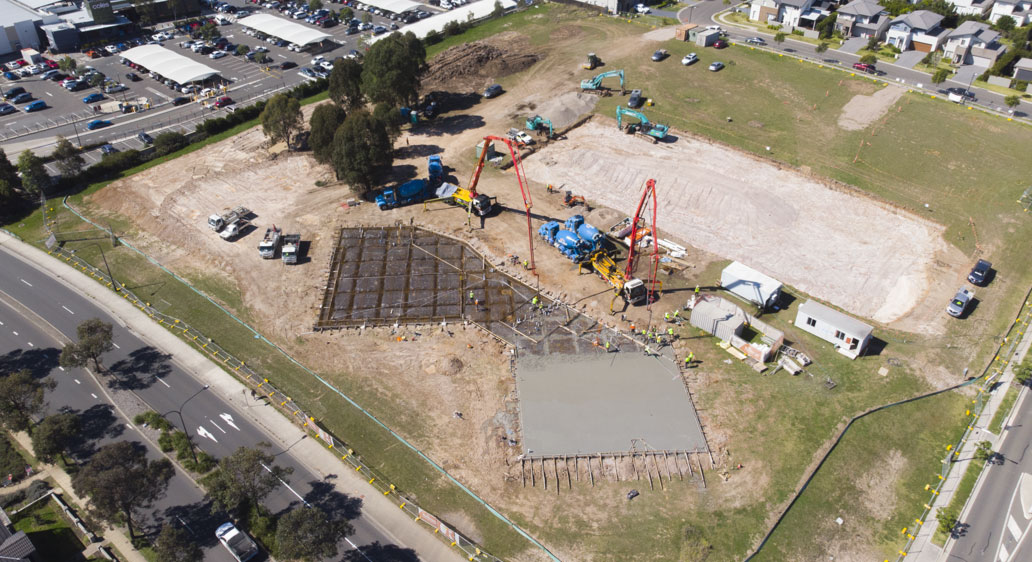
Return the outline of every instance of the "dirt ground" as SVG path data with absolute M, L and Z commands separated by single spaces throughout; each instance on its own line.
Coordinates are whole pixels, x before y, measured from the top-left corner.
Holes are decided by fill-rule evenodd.
M 857 95 L 844 106 L 838 121 L 839 127 L 848 131 L 861 130 L 866 128 L 875 122 L 888 111 L 891 106 L 904 94 L 905 90 L 899 87 L 892 86 L 883 88 L 871 95 Z
M 530 256 L 522 196 L 512 171 L 485 170 L 479 189 L 498 198 L 506 210 L 468 229 L 463 214 L 449 206 L 409 207 L 381 213 L 372 203 L 345 204 L 355 196 L 307 153 L 291 154 L 267 147 L 260 127 L 107 186 L 87 200 L 93 212 L 127 216 L 134 228 L 126 237 L 174 271 L 218 276 L 238 290 L 250 321 L 310 366 L 378 398 L 370 407 L 488 501 L 530 520 L 572 528 L 571 516 L 588 532 L 628 509 L 621 484 L 598 484 L 609 493 L 583 486 L 559 496 L 520 488 L 516 463 L 517 450 L 500 439 L 516 430 L 514 390 L 506 349 L 481 332 L 459 326 L 420 330 L 402 329 L 407 341 L 399 342 L 389 328 L 311 333 L 322 298 L 334 233 L 341 226 L 415 224 L 464 239 L 498 265 L 509 255 Z M 727 148 L 681 136 L 674 144 L 653 145 L 618 132 L 611 119 L 595 119 L 526 158 L 539 277 L 514 268 L 511 272 L 610 325 L 608 288 L 594 275 L 579 275 L 576 266 L 539 241 L 535 230 L 542 220 L 564 219 L 574 212 L 560 205 L 561 196 L 544 192 L 547 182 L 586 196 L 596 209 L 584 213 L 589 223 L 605 228 L 626 216 L 644 178 L 657 178 L 661 200 L 660 226 L 664 236 L 689 247 L 686 280 L 718 259 L 737 259 L 854 313 L 907 330 L 940 332 L 942 308 L 963 258 L 944 243 L 938 226 Z M 525 69 L 520 81 L 498 99 L 480 101 L 402 134 L 397 143 L 394 181 L 425 175 L 427 155 L 442 154 L 452 181 L 466 185 L 474 164 L 474 145 L 486 134 L 499 134 L 537 112 L 552 116 L 557 127 L 570 125 L 593 108 L 595 97 L 555 83 L 575 84 L 570 62 L 552 60 L 517 37 L 508 37 L 500 59 L 498 42 L 464 49 L 494 61 L 484 72 L 438 68 L 425 90 L 476 91 L 506 72 Z M 701 504 L 748 507 L 761 497 L 770 475 L 750 465 L 745 476 L 708 489 L 703 499 L 690 490 L 668 494 L 658 510 L 667 513 L 696 509 Z M 264 229 L 274 224 L 312 243 L 298 267 L 258 258 L 256 247 Z M 255 229 L 236 242 L 225 242 L 206 226 L 207 215 L 240 204 L 253 209 Z M 881 102 L 851 109 L 852 120 L 876 119 L 885 109 Z M 560 26 L 552 41 L 575 45 L 578 35 Z M 650 313 L 642 307 L 627 311 L 627 318 L 643 325 Z M 563 559 L 591 559 L 591 552 L 559 551 Z M 724 443 L 729 438 L 716 426 L 707 437 Z M 476 540 L 475 522 L 460 528 Z M 455 522 L 462 514 L 440 514 Z M 574 516 L 567 507 L 582 505 Z

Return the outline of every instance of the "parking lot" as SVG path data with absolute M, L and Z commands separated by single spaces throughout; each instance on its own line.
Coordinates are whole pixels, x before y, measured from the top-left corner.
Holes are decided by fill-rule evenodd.
M 142 147 L 135 137 L 142 130 L 154 136 L 165 130 L 192 130 L 197 123 L 224 110 L 211 108 L 213 98 L 194 101 L 177 107 L 172 105 L 172 100 L 185 94 L 123 64 L 120 56 L 99 50 L 104 56 L 92 59 L 81 53 L 71 53 L 79 68 L 92 67 L 109 79 L 125 85 L 127 90 L 104 95 L 101 101 L 84 103 L 83 98 L 100 90 L 93 87 L 73 92 L 67 90 L 57 82 L 41 79 L 39 75 L 13 80 L 3 79 L 0 90 L 21 86 L 36 99 L 45 101 L 48 107 L 40 112 L 24 113 L 24 104 L 17 104 L 19 111 L 0 117 L 0 141 L 9 155 L 30 147 L 40 155 L 49 154 L 57 135 L 61 135 L 82 146 L 111 143 L 120 150 Z M 172 39 L 161 41 L 165 48 L 215 69 L 229 84 L 227 93 L 237 104 L 248 104 L 294 86 L 307 79 L 298 72 L 303 68 L 311 66 L 315 53 L 290 51 L 287 47 L 260 40 L 245 33 L 233 14 L 222 14 L 233 23 L 219 26 L 219 32 L 230 42 L 229 55 L 216 59 L 178 46 L 191 38 L 173 29 L 171 23 L 157 25 L 157 29 L 176 33 Z M 274 10 L 241 0 L 232 0 L 231 4 L 254 13 L 268 13 L 331 35 L 337 45 L 320 54 L 329 60 L 346 55 L 353 49 L 361 51 L 360 40 L 373 32 L 369 31 L 349 35 L 346 23 L 322 28 Z M 262 65 L 235 54 L 237 44 L 253 48 L 261 46 L 267 49 L 268 61 Z M 355 18 L 364 18 L 367 13 L 371 24 L 389 28 L 394 23 L 404 30 L 404 24 L 372 13 L 355 10 Z M 137 113 L 122 114 L 112 102 L 140 103 L 149 108 Z M 110 120 L 113 125 L 89 132 L 84 125 L 95 119 Z M 288 60 L 298 65 L 294 69 L 280 70 L 280 65 Z M 86 154 L 87 161 L 92 162 L 100 158 L 99 150 Z M 326 7 L 336 12 L 345 4 L 327 2 Z M 127 78 L 129 72 L 139 75 L 137 82 Z M 426 6 L 426 11 L 436 14 L 440 9 Z M 206 10 L 205 15 L 214 17 L 217 13 Z M 58 61 L 64 54 L 52 57 Z

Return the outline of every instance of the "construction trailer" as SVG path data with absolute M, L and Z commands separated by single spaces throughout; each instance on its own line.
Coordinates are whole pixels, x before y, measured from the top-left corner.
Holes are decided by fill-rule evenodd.
M 837 352 L 853 360 L 861 355 L 872 339 L 872 327 L 862 322 L 813 300 L 808 300 L 799 306 L 794 324 L 799 328 L 833 344 Z
M 774 355 L 784 344 L 784 333 L 747 313 L 730 301 L 713 295 L 703 295 L 694 298 L 691 304 L 690 324 L 722 340 L 743 354 L 761 364 L 770 361 Z
M 774 309 L 779 299 L 783 285 L 779 281 L 736 261 L 728 265 L 721 273 L 721 288 L 741 299 L 759 306 L 761 310 Z

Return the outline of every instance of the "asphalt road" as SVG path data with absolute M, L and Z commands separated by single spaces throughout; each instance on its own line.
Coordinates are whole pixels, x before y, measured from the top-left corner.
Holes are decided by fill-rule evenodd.
M 66 337 L 74 340 L 77 324 L 95 316 L 113 324 L 115 349 L 103 357 L 103 365 L 112 373 L 103 377 L 103 385 L 130 390 L 181 430 L 184 424 L 199 449 L 221 458 L 241 446 L 254 447 L 261 442 L 276 442 L 262 430 L 248 422 L 245 416 L 219 398 L 163 352 L 148 345 L 91 302 L 0 248 L 0 291 L 36 314 Z M 40 376 L 52 375 L 58 386 L 47 395 L 49 414 L 68 407 L 84 415 L 88 424 L 83 436 L 94 446 L 117 440 L 143 441 L 132 425 L 119 414 L 86 371 L 63 369 L 56 364 L 61 345 L 46 325 L 38 327 L 36 319 L 5 304 L 0 305 L 0 367 L 4 370 L 31 368 Z M 273 446 L 277 466 L 291 467 L 294 472 L 265 502 L 273 513 L 297 507 L 304 501 L 314 504 L 336 517 L 349 518 L 356 529 L 345 548 L 357 546 L 368 554 L 360 559 L 375 560 L 382 549 L 394 543 L 383 528 L 361 515 L 361 500 L 334 491 L 332 483 L 324 481 L 300 464 L 289 451 Z M 231 560 L 223 549 L 214 547 L 214 528 L 224 520 L 212 517 L 201 492 L 180 472 L 171 484 L 167 496 L 156 505 L 149 520 L 153 522 L 179 517 L 208 548 L 205 560 Z M 403 560 L 418 560 L 414 551 L 394 547 L 392 556 L 404 555 Z M 377 542 L 375 547 L 363 548 Z
M 1032 560 L 1032 540 L 1027 540 L 1027 532 L 1032 526 L 1032 522 L 1023 511 L 1016 493 L 1019 479 L 1023 473 L 1032 473 L 1032 455 L 1029 450 L 1032 440 L 1032 423 L 1023 422 L 1032 418 L 1032 400 L 1025 399 L 1011 419 L 1015 421 L 1014 425 L 1007 426 L 1007 433 L 998 451 L 999 456 L 985 471 L 982 485 L 967 502 L 971 507 L 959 523 L 956 537 L 945 559 L 950 562 L 1000 561 L 999 562 Z

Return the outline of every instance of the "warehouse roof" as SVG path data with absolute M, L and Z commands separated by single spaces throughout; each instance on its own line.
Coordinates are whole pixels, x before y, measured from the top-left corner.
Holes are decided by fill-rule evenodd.
M 199 62 L 158 45 L 143 45 L 125 51 L 120 55 L 128 60 L 177 83 L 184 84 L 205 79 L 220 74 L 218 71 Z
M 43 19 L 41 15 L 11 0 L 0 0 L 0 25 L 5 26 L 10 26 L 23 21 L 38 21 Z
M 419 38 L 424 38 L 432 30 L 441 31 L 447 23 L 452 21 L 459 22 L 466 22 L 469 18 L 468 14 L 473 14 L 472 19 L 476 20 L 489 16 L 494 9 L 495 0 L 481 0 L 464 6 L 424 19 L 402 28 L 402 32 L 411 32 Z M 512 0 L 499 0 L 504 10 L 513 9 L 517 4 Z M 388 36 L 386 35 L 372 37 L 373 42 Z
M 304 46 L 331 38 L 331 35 L 289 20 L 267 14 L 257 14 L 237 20 L 237 23 L 256 30 L 268 35 L 280 38 L 300 46 Z

